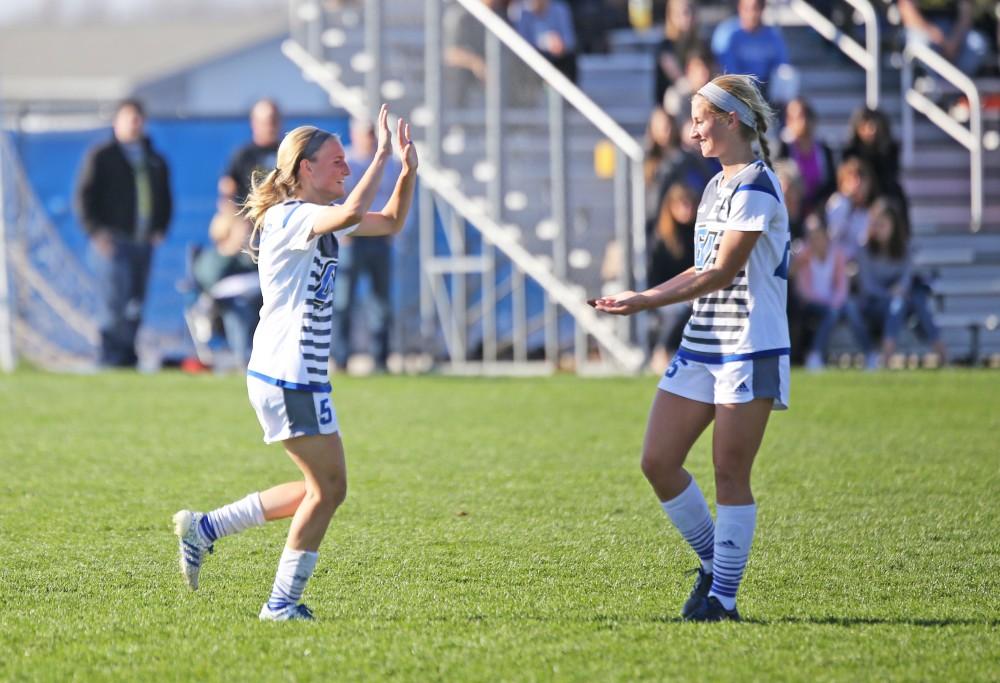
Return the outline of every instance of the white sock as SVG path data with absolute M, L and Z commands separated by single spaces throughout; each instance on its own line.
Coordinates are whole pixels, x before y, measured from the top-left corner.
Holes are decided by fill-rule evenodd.
M 699 556 L 704 572 L 712 574 L 713 568 L 715 529 L 707 503 L 700 489 L 692 476 L 690 483 L 682 493 L 670 500 L 661 502 L 664 511 L 681 534 Z
M 736 594 L 744 573 L 754 534 L 756 519 L 756 504 L 733 506 L 718 504 L 714 554 L 714 573 L 712 586 L 709 595 L 717 598 L 727 610 L 732 610 L 736 603 Z
M 270 610 L 278 610 L 288 606 L 298 604 L 305 587 L 315 568 L 318 558 L 318 553 L 313 551 L 293 550 L 286 546 L 280 559 L 272 590 L 267 604 Z
M 219 538 L 238 533 L 252 527 L 260 526 L 265 523 L 264 512 L 260 499 L 259 493 L 254 492 L 239 500 L 205 514 L 200 523 L 199 529 L 206 542 L 210 544 Z

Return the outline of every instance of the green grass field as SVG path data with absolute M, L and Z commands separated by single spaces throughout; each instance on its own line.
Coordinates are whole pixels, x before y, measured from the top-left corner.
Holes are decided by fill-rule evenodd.
M 487 380 L 434 377 L 337 379 L 334 397 L 348 453 L 350 495 L 331 526 L 306 597 L 319 619 L 314 623 L 261 624 L 256 616 L 270 586 L 288 523 L 280 522 L 220 541 L 202 572 L 202 590 L 189 594 L 178 572 L 169 516 L 180 507 L 210 508 L 297 474 L 279 446 L 264 446 L 241 378 L 116 374 L 65 377 L 24 371 L 0 380 L 0 680 L 352 681 L 639 680 L 902 680 L 1000 680 L 1000 374 L 946 371 L 866 374 L 841 372 L 793 377 L 792 411 L 774 415 L 755 470 L 759 528 L 740 598 L 743 624 L 686 624 L 677 619 L 696 559 L 665 519 L 638 468 L 639 446 L 656 378 Z M 690 468 L 713 497 L 707 438 L 691 453 Z

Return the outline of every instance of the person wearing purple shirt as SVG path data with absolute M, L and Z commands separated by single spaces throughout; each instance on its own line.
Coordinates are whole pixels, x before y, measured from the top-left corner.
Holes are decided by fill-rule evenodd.
M 524 2 L 512 9 L 512 22 L 520 35 L 540 52 L 570 80 L 575 82 L 577 70 L 576 57 L 576 36 L 570 11 L 564 0 L 524 0 Z
M 712 48 L 717 50 L 716 57 L 724 73 L 753 75 L 768 85 L 776 69 L 780 66 L 788 63 L 787 48 L 779 31 L 775 27 L 763 25 L 762 17 L 766 0 L 739 0 L 738 7 L 739 28 L 734 31 L 724 45 L 714 44 Z

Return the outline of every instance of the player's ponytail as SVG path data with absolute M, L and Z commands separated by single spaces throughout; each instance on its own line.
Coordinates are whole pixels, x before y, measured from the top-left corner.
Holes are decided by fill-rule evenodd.
M 279 146 L 277 153 L 277 164 L 275 168 L 267 171 L 256 171 L 252 174 L 251 183 L 252 189 L 244 201 L 241 211 L 253 224 L 247 251 L 256 263 L 257 258 L 260 233 L 263 226 L 265 215 L 268 209 L 295 196 L 300 187 L 298 169 L 301 161 L 314 155 L 320 145 L 333 135 L 312 126 L 302 126 L 293 130 L 286 135 Z
M 773 168 L 770 156 L 770 149 L 766 134 L 769 126 L 774 117 L 774 112 L 761 93 L 758 79 L 749 75 L 722 75 L 713 79 L 710 83 L 739 101 L 736 105 L 742 104 L 748 117 L 740 116 L 741 124 L 741 133 L 745 139 L 757 142 L 763 159 L 767 166 Z M 713 109 L 720 114 L 728 114 L 733 109 L 721 107 L 710 99 L 706 98 Z

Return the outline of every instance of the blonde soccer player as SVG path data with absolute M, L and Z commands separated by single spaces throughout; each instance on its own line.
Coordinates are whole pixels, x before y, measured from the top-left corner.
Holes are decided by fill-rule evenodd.
M 693 590 L 682 609 L 683 618 L 693 621 L 740 620 L 735 600 L 748 559 L 756 523 L 756 507 L 750 484 L 751 470 L 772 409 L 787 409 L 789 398 L 789 338 L 786 307 L 790 236 L 787 213 L 779 183 L 771 169 L 766 133 L 772 113 L 751 76 L 729 75 L 717 77 L 698 91 L 692 101 L 692 138 L 698 142 L 703 156 L 718 158 L 723 168 L 707 185 L 696 214 L 694 267 L 644 292 L 627 291 L 591 302 L 601 312 L 624 315 L 693 299 L 693 312 L 683 334 L 682 343 L 660 383 L 650 412 L 640 465 L 667 515 L 701 560 Z M 714 421 L 712 449 L 718 513 L 714 522 L 700 487 L 682 465 L 697 438 Z M 758 143 L 762 157 L 754 155 L 754 142 Z
M 278 148 L 276 169 L 256 177 L 243 209 L 254 224 L 250 250 L 257 255 L 263 302 L 247 373 L 248 394 L 268 443 L 280 442 L 304 478 L 272 487 L 206 513 L 184 510 L 173 515 L 174 529 L 180 541 L 180 566 L 190 589 L 197 589 L 202 563 L 218 539 L 276 519 L 293 518 L 269 598 L 260 610 L 259 619 L 274 621 L 312 619 L 312 612 L 299 600 L 316 565 L 319 549 L 332 516 L 346 497 L 346 463 L 326 368 L 330 354 L 332 290 L 338 262 L 338 236 L 370 237 L 395 234 L 401 230 L 413 199 L 418 160 L 408 124 L 400 120 L 396 131 L 402 167 L 392 195 L 381 211 L 369 211 L 385 166 L 392 153 L 387 107 L 383 104 L 378 119 L 378 152 L 352 192 L 345 198 L 344 179 L 351 174 L 338 136 L 311 126 L 298 127 L 286 135 Z

